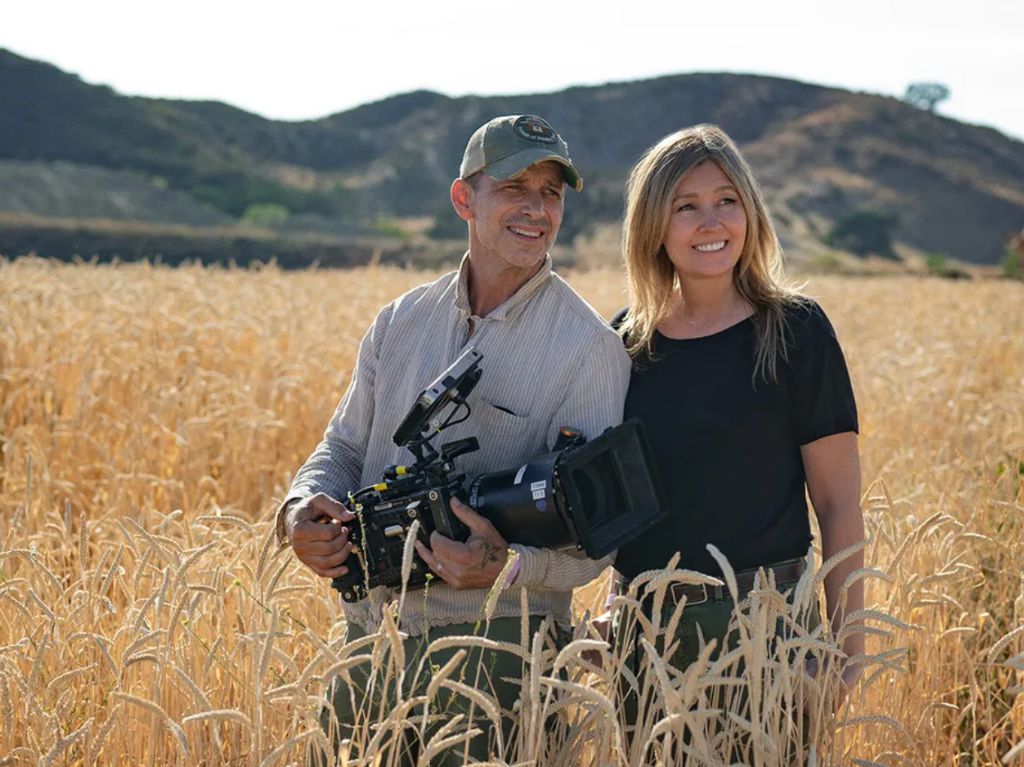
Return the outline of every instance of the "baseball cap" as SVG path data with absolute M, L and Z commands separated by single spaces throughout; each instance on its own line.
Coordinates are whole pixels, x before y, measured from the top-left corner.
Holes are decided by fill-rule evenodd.
M 535 115 L 508 115 L 494 118 L 477 129 L 468 141 L 460 168 L 460 178 L 466 178 L 481 170 L 493 178 L 504 179 L 512 178 L 537 163 L 550 160 L 561 164 L 567 185 L 578 191 L 582 190 L 583 180 L 568 154 L 567 144 L 546 120 Z

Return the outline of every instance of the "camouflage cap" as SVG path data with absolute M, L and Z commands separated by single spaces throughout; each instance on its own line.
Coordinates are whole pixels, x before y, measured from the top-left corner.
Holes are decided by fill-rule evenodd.
M 578 192 L 582 189 L 583 181 L 568 154 L 567 144 L 544 119 L 534 115 L 509 115 L 494 118 L 476 130 L 468 141 L 460 168 L 460 178 L 466 178 L 481 170 L 495 179 L 509 179 L 540 162 L 553 161 L 562 165 L 566 183 Z

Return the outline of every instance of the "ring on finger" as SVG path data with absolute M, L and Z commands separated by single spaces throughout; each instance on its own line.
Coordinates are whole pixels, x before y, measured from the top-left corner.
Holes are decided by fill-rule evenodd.
M 443 563 L 439 561 L 438 561 L 436 565 L 435 566 L 435 570 L 440 573 L 443 569 Z

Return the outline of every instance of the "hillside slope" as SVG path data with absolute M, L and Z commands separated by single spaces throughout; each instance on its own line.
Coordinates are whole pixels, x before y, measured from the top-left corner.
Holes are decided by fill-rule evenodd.
M 861 209 L 895 216 L 894 238 L 908 247 L 978 263 L 994 263 L 1001 255 L 1006 237 L 1024 224 L 1024 145 L 993 130 L 972 126 L 913 108 L 897 100 L 775 78 L 726 74 L 693 74 L 520 96 L 451 98 L 425 91 L 404 94 L 316 120 L 292 123 L 269 120 L 218 102 L 189 102 L 126 97 L 51 67 L 0 49 L 0 81 L 4 106 L 0 113 L 0 159 L 49 164 L 63 162 L 132 173 L 193 199 L 198 207 L 235 220 L 253 205 L 274 204 L 293 214 L 292 227 L 372 234 L 383 218 L 431 217 L 436 235 L 462 236 L 463 227 L 451 211 L 446 195 L 469 133 L 495 114 L 533 112 L 546 116 L 565 136 L 587 182 L 583 195 L 571 195 L 562 241 L 620 218 L 624 178 L 641 151 L 666 133 L 697 122 L 718 122 L 738 141 L 758 173 L 787 245 L 807 254 L 821 248 L 831 227 Z M 87 212 L 53 205 L 37 194 L 36 215 L 86 217 Z M 85 199 L 81 174 L 66 174 L 64 200 Z M 124 197 L 116 176 L 105 176 L 92 193 Z M 166 221 L 166 209 L 158 215 L 127 206 L 123 217 Z

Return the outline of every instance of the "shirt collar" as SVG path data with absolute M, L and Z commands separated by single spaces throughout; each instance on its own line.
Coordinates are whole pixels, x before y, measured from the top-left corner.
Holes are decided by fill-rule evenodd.
M 544 260 L 541 266 L 535 274 L 511 296 L 487 315 L 487 319 L 494 319 L 501 320 L 511 318 L 546 282 L 550 278 L 552 271 L 552 264 L 550 254 L 545 254 Z M 458 310 L 467 316 L 472 316 L 472 311 L 469 300 L 468 278 L 470 257 L 468 251 L 463 257 L 459 269 L 456 289 L 455 304 Z

